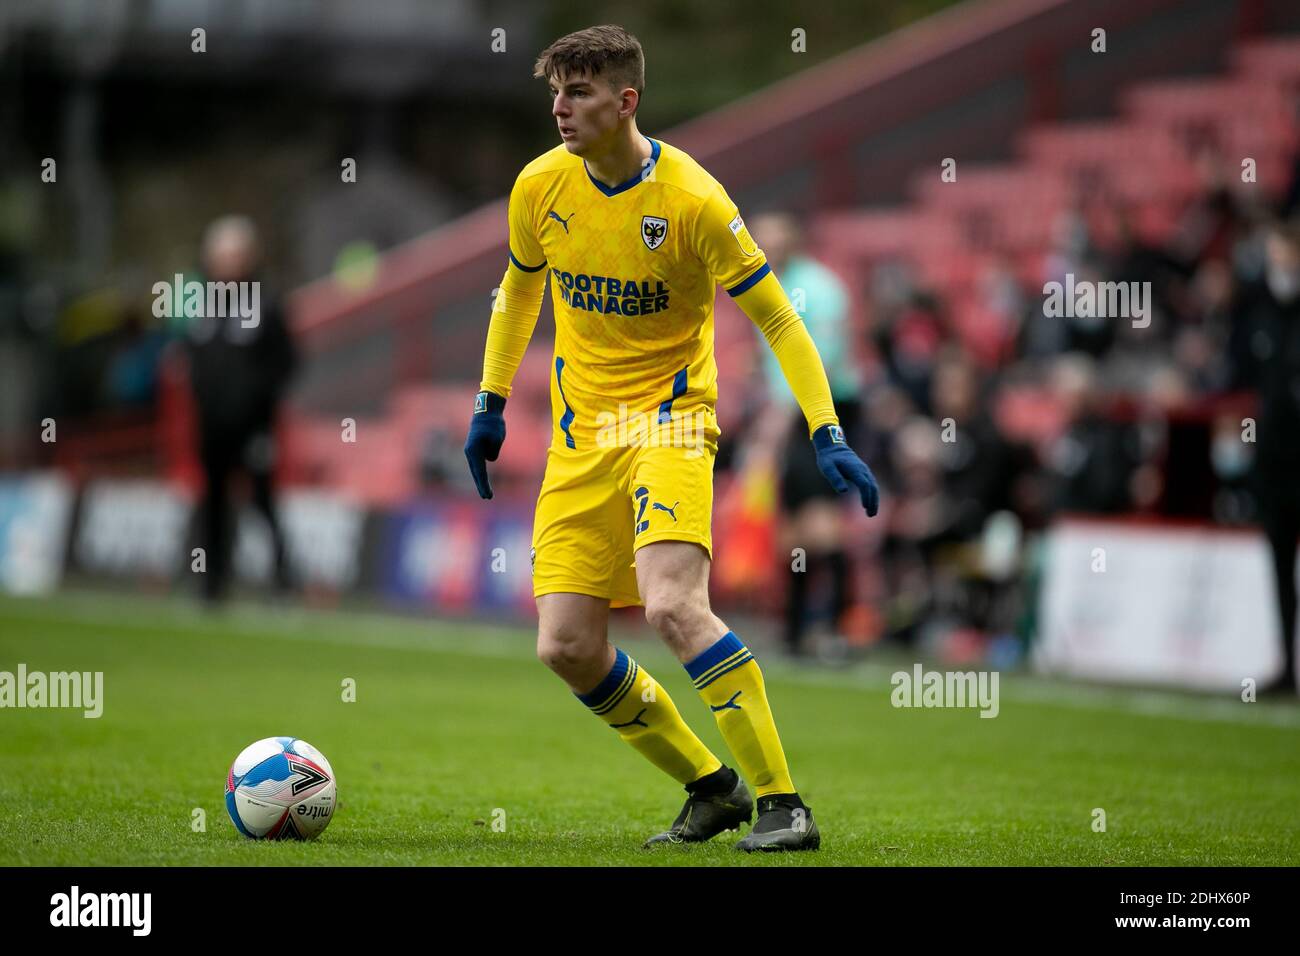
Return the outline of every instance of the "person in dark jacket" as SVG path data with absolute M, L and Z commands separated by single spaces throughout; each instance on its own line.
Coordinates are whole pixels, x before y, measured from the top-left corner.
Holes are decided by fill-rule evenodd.
M 1253 481 L 1261 522 L 1269 543 L 1274 569 L 1285 668 L 1279 677 L 1263 689 L 1296 694 L 1295 646 L 1297 617 L 1296 561 L 1300 530 L 1300 221 L 1276 222 L 1267 235 L 1265 272 L 1261 280 L 1243 287 L 1235 312 L 1233 333 L 1238 385 L 1255 388 L 1258 398 L 1255 465 Z
M 242 309 L 213 309 L 224 314 L 204 314 L 190 320 L 187 330 L 193 392 L 197 414 L 199 450 L 206 481 L 199 528 L 207 557 L 202 592 L 206 601 L 217 601 L 224 595 L 230 573 L 234 513 L 229 486 L 232 475 L 243 470 L 250 478 L 253 504 L 269 524 L 273 544 L 276 582 L 281 589 L 288 588 L 289 578 L 285 545 L 272 494 L 272 476 L 275 463 L 274 425 L 277 409 L 296 364 L 296 354 L 281 307 L 274 297 L 265 293 L 257 276 L 260 254 L 256 228 L 246 217 L 228 216 L 214 221 L 205 232 L 201 253 L 203 279 L 210 283 L 236 283 Z

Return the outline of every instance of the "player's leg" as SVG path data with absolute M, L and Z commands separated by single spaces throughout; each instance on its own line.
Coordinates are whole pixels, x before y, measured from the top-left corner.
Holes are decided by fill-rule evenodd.
M 760 819 L 753 832 L 738 845 L 744 848 L 814 848 L 820 839 L 810 813 L 795 790 L 768 701 L 761 671 L 749 648 L 711 611 L 708 594 L 711 540 L 712 451 L 688 454 L 682 448 L 650 447 L 639 455 L 630 489 L 638 520 L 635 528 L 637 581 L 649 621 L 687 670 L 744 773 L 758 791 Z
M 607 641 L 609 599 L 570 593 L 551 593 L 538 596 L 539 627 L 537 651 L 539 659 L 568 685 L 577 698 L 648 760 L 684 785 L 721 767 L 721 763 L 686 725 L 668 693 L 634 659 Z
M 609 600 L 582 594 L 562 593 L 547 593 L 536 598 L 539 620 L 537 650 L 538 659 L 564 681 L 575 694 L 581 695 L 593 687 L 609 673 L 615 652 L 607 639 Z
M 640 603 L 634 579 L 622 572 L 631 566 L 631 516 L 626 498 L 616 487 L 600 454 L 550 455 L 536 512 L 533 540 L 533 577 L 539 612 L 538 657 L 561 678 L 589 709 L 655 765 L 684 785 L 722 766 L 682 719 L 669 694 L 628 654 L 608 644 L 607 625 L 611 600 L 619 604 Z
M 275 450 L 272 426 L 268 423 L 265 427 L 254 432 L 245 444 L 244 453 L 244 464 L 250 477 L 253 506 L 262 514 L 271 534 L 273 557 L 273 581 L 276 588 L 283 592 L 289 590 L 291 585 L 288 552 L 283 525 L 280 520 L 274 496 L 273 479 L 275 460 Z
M 757 789 L 759 818 L 752 832 L 736 845 L 743 850 L 817 849 L 821 838 L 811 812 L 795 790 L 770 706 L 761 670 L 751 651 L 709 608 L 707 583 L 710 559 L 703 547 L 693 542 L 659 540 L 637 550 L 637 570 L 648 619 L 684 665 L 744 773 Z
M 214 603 L 225 596 L 232 549 L 231 533 L 232 514 L 229 479 L 235 463 L 235 443 L 224 430 L 206 424 L 201 430 L 201 455 L 205 481 L 205 489 L 201 513 L 202 542 L 206 552 L 206 572 L 203 578 L 203 598 L 210 603 Z
M 759 665 L 743 642 L 710 609 L 707 586 L 710 558 L 700 546 L 686 541 L 660 540 L 637 550 L 637 576 L 645 600 L 646 618 L 685 667 L 702 698 L 714 714 L 724 738 L 760 797 L 773 793 L 793 793 L 794 788 L 769 705 Z

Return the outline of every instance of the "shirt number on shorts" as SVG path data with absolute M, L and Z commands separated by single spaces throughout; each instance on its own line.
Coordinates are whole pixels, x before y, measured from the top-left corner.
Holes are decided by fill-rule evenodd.
M 635 534 L 640 534 L 648 528 L 649 524 L 649 519 L 642 520 L 646 511 L 649 501 L 648 494 L 649 496 L 648 487 L 642 486 L 635 490 L 634 495 L 639 503 L 636 519 L 635 528 Z

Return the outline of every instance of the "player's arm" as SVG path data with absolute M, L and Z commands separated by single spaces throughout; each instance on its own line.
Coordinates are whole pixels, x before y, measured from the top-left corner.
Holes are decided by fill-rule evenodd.
M 824 366 L 809 332 L 743 224 L 736 207 L 721 189 L 703 205 L 695 226 L 697 252 L 716 278 L 766 338 L 806 419 L 820 470 L 837 492 L 846 492 L 851 484 L 858 487 L 863 505 L 869 515 L 877 514 L 879 498 L 878 485 L 868 466 L 847 446 L 834 407 Z
M 521 362 L 536 325 L 545 289 L 546 262 L 532 222 L 532 211 L 518 180 L 509 200 L 509 262 L 493 303 L 484 355 L 483 373 L 465 446 L 465 452 L 476 487 L 482 498 L 489 499 L 493 496 L 486 469 L 486 461 L 496 461 L 505 438 L 504 407 L 510 394 L 512 380 Z

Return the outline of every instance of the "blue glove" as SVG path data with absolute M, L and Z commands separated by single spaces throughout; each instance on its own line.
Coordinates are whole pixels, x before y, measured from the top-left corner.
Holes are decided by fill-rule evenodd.
M 481 391 L 476 395 L 474 412 L 464 449 L 471 473 L 481 499 L 491 499 L 493 494 L 487 475 L 485 461 L 497 460 L 506 432 L 503 412 L 507 399 L 488 391 Z
M 848 492 L 851 483 L 859 489 L 862 504 L 869 516 L 876 516 L 879 504 L 879 492 L 876 479 L 866 464 L 849 447 L 845 442 L 842 428 L 838 425 L 823 425 L 814 432 L 812 440 L 815 448 L 818 467 L 831 486 L 839 493 Z

